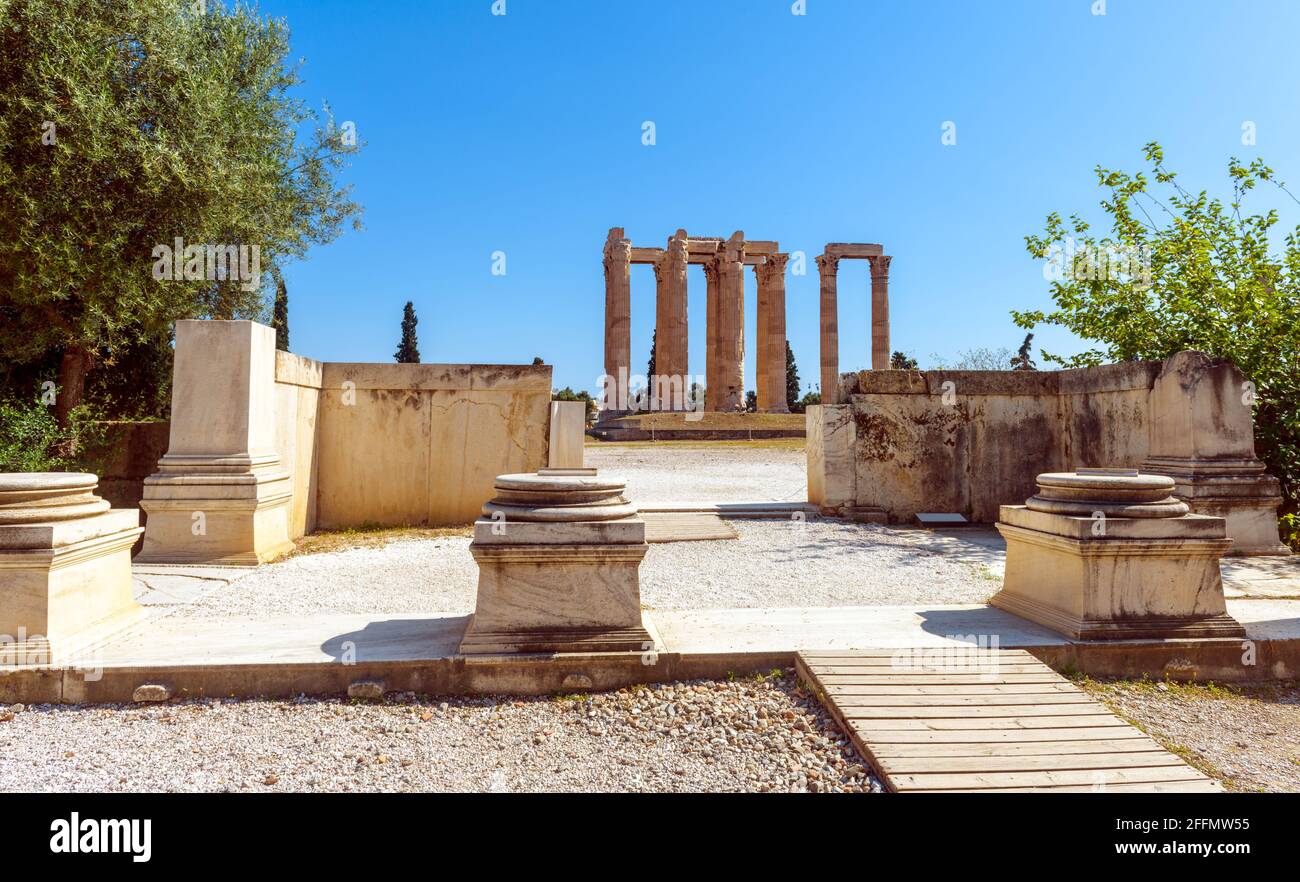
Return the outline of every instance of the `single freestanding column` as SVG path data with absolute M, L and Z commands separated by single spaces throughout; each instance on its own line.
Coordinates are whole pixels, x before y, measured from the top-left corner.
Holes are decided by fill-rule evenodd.
M 890 365 L 890 335 L 888 286 L 891 257 L 884 255 L 869 257 L 871 276 L 871 362 L 873 370 L 888 370 Z
M 131 549 L 140 534 L 138 509 L 114 509 L 95 493 L 97 476 L 78 473 L 0 474 L 0 635 L 0 666 L 62 663 L 78 650 L 133 621 L 140 611 L 132 596 Z
M 630 274 L 631 242 L 624 237 L 624 228 L 611 228 L 604 248 L 604 265 L 606 292 L 605 307 L 605 346 L 604 369 L 613 384 L 622 384 L 630 374 L 630 309 Z M 615 386 L 618 395 L 611 396 L 607 403 L 610 409 L 626 409 L 628 389 Z
M 743 274 L 744 242 L 743 232 L 737 232 L 724 244 L 719 257 L 719 386 L 718 409 L 724 411 L 739 411 L 744 409 L 744 278 Z
M 820 368 L 821 400 L 822 404 L 838 404 L 838 325 L 837 302 L 837 273 L 839 258 L 822 253 L 816 258 L 820 277 Z
M 282 467 L 275 445 L 275 330 L 249 321 L 181 321 L 176 322 L 174 368 L 169 447 L 155 474 L 145 480 L 141 508 L 148 514 L 143 549 L 136 561 L 152 563 L 215 563 L 256 566 L 292 548 L 288 524 L 292 493 L 290 477 Z
M 679 230 L 669 240 L 666 250 L 655 266 L 657 285 L 656 334 L 656 377 L 649 380 L 655 392 L 660 410 L 685 410 L 685 397 L 689 390 L 687 354 L 687 272 L 688 256 L 685 230 Z
M 760 389 L 767 385 L 766 407 L 760 392 L 760 409 L 776 413 L 788 413 L 786 382 L 785 270 L 788 259 L 788 254 L 779 253 L 769 257 L 758 269 L 760 305 L 760 348 L 766 348 L 766 369 L 760 369 L 758 382 Z M 767 315 L 763 318 L 764 303 Z
M 756 410 L 760 412 L 768 412 L 770 408 L 769 347 L 770 301 L 770 293 L 764 278 L 763 264 L 754 264 L 756 284 L 756 325 L 755 352 L 756 372 L 755 376 Z
M 706 282 L 706 411 L 716 411 L 720 409 L 719 403 L 721 390 L 721 381 L 719 367 L 719 351 L 720 291 L 718 262 L 714 260 L 703 264 Z

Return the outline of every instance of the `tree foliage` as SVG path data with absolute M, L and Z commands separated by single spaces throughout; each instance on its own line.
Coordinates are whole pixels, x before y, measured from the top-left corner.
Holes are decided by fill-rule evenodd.
M 0 4 L 0 359 L 21 364 L 62 352 L 60 406 L 76 406 L 87 368 L 138 341 L 164 338 L 175 320 L 185 318 L 266 318 L 264 287 L 244 278 L 155 279 L 158 246 L 257 246 L 262 279 L 315 244 L 333 240 L 360 209 L 334 179 L 346 156 L 357 149 L 356 139 L 335 128 L 327 107 L 322 116 L 289 94 L 300 78 L 288 61 L 289 33 L 284 21 L 263 19 L 249 6 L 162 0 L 3 0 Z
M 1166 165 L 1161 145 L 1152 141 L 1144 149 L 1148 172 L 1131 173 L 1096 167 L 1097 183 L 1107 191 L 1100 204 L 1110 221 L 1110 233 L 1099 236 L 1076 214 L 1066 221 L 1057 213 L 1048 214 L 1044 233 L 1025 237 L 1027 249 L 1035 257 L 1067 255 L 1059 277 L 1050 282 L 1055 309 L 1011 313 L 1017 324 L 1030 331 L 1041 324 L 1061 326 L 1098 346 L 1070 358 L 1042 352 L 1043 359 L 1071 367 L 1134 359 L 1164 359 L 1181 350 L 1198 350 L 1233 361 L 1253 384 L 1257 452 L 1282 483 L 1291 510 L 1295 508 L 1300 475 L 1300 226 L 1279 237 L 1277 208 L 1247 214 L 1245 200 L 1262 182 L 1274 186 L 1276 193 L 1297 201 L 1261 158 L 1245 164 L 1234 157 L 1226 165 L 1231 201 L 1186 189 Z M 1120 254 L 1128 272 L 1097 272 L 1096 254 Z
M 394 356 L 396 363 L 420 363 L 420 357 L 416 328 L 418 321 L 412 301 L 407 301 L 404 307 L 399 345 Z
M 786 350 L 786 384 L 785 393 L 787 407 L 793 412 L 798 403 L 800 384 L 799 373 L 792 348 L 787 338 L 785 346 Z

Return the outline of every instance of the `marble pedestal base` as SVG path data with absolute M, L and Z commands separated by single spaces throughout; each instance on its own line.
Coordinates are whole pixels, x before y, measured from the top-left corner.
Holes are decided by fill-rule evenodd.
M 45 665 L 67 660 L 71 655 L 136 620 L 141 612 L 132 595 L 131 550 L 140 533 L 138 509 L 107 509 L 107 503 L 93 496 L 94 475 L 0 475 L 0 483 L 7 487 L 53 480 L 68 483 L 82 479 L 82 497 L 97 504 L 85 504 L 86 509 L 100 508 L 100 513 L 75 517 L 74 506 L 38 508 L 43 503 L 0 504 L 0 665 Z M 38 492 L 25 489 L 0 491 L 2 497 L 35 496 Z M 48 516 L 60 520 L 23 520 L 23 514 L 36 518 Z
M 279 556 L 294 548 L 289 536 L 289 519 L 292 494 L 289 475 L 278 468 L 278 457 L 265 465 L 244 462 L 240 471 L 221 471 L 212 464 L 179 462 L 167 455 L 160 463 L 160 472 L 146 479 L 141 507 L 148 514 L 143 547 L 136 562 L 156 564 L 218 564 L 228 566 L 256 566 Z
M 582 475 L 503 475 L 497 478 L 497 496 L 482 508 L 485 516 L 476 522 L 470 550 L 479 568 L 476 608 L 459 648 L 462 654 L 596 652 L 644 652 L 654 648 L 653 638 L 643 624 L 639 586 L 639 567 L 646 554 L 645 523 L 622 494 L 623 482 Z
M 1244 637 L 1244 628 L 1227 614 L 1218 561 L 1232 544 L 1225 536 L 1223 519 L 1196 515 L 1155 519 L 1105 518 L 1103 535 L 1095 535 L 1099 523 L 1091 517 L 1069 516 L 1030 510 L 1024 506 L 1002 506 L 998 529 L 1008 544 L 1003 588 L 990 600 L 990 604 L 1076 639 L 1096 640 L 1225 637 Z

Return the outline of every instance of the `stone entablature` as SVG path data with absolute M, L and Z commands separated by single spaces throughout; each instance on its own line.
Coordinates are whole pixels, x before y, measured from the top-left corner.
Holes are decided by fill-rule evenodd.
M 1163 362 L 1132 362 L 1066 371 L 868 371 L 841 375 L 838 387 L 844 403 L 810 409 L 807 417 L 809 500 L 827 511 L 878 521 L 910 522 L 918 512 L 959 512 L 974 522 L 994 523 L 1002 506 L 1026 499 L 1035 492 L 1037 474 L 1114 464 L 1174 478 L 1176 495 L 1196 513 L 1223 517 L 1236 554 L 1288 553 L 1277 535 L 1278 487 L 1254 454 L 1251 408 L 1243 399 L 1243 377 L 1232 364 L 1196 353 L 1180 353 Z

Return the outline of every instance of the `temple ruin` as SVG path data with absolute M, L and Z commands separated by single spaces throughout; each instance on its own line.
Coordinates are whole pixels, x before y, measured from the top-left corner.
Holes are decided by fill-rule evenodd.
M 604 248 L 605 285 L 605 372 L 625 397 L 631 374 L 631 265 L 653 265 L 656 279 L 656 377 L 646 379 L 655 389 L 655 409 L 680 410 L 691 408 L 688 353 L 687 265 L 702 265 L 706 279 L 706 411 L 739 411 L 745 408 L 744 357 L 744 267 L 753 266 L 757 283 L 756 397 L 759 412 L 786 413 L 786 307 L 785 274 L 789 257 L 774 240 L 747 240 L 740 230 L 728 238 L 691 236 L 679 228 L 663 248 L 633 246 L 622 228 L 610 228 Z M 889 258 L 878 244 L 831 243 L 817 259 L 821 280 L 821 384 L 823 399 L 834 403 L 838 382 L 838 327 L 836 273 L 840 259 L 868 259 L 872 267 L 872 370 L 889 368 L 888 279 Z

